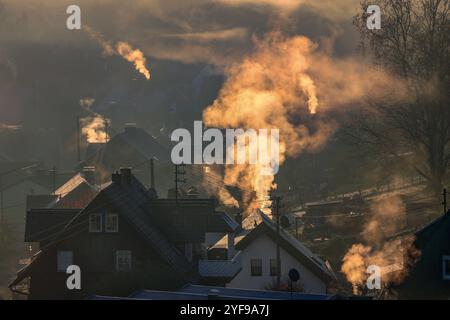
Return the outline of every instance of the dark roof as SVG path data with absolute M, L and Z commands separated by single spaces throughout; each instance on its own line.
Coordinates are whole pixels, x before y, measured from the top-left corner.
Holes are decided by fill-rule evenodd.
M 94 300 L 130 300 L 206 300 L 210 299 L 221 300 L 332 300 L 336 298 L 336 296 L 324 294 L 310 294 L 294 292 L 291 294 L 290 292 L 274 291 L 252 290 L 231 288 L 208 286 L 190 285 L 190 284 L 175 292 L 164 291 L 142 290 L 136 292 L 126 298 L 102 296 L 96 295 L 89 297 Z
M 194 265 L 187 260 L 183 253 L 173 246 L 163 234 L 158 229 L 154 227 L 149 214 L 144 205 L 148 202 L 154 199 L 151 194 L 146 189 L 130 172 L 129 179 L 121 179 L 124 173 L 120 172 L 113 175 L 113 182 L 106 186 L 96 197 L 91 203 L 93 203 L 97 197 L 104 197 L 114 207 L 129 224 L 135 228 L 137 232 L 150 247 L 154 249 L 169 266 L 172 267 L 173 271 L 182 277 L 187 281 L 197 281 L 198 274 Z M 75 227 L 79 229 L 87 228 L 87 224 L 79 223 L 85 213 L 89 213 L 91 209 L 89 205 L 75 215 L 56 236 L 50 244 L 36 254 L 33 258 L 30 264 L 18 272 L 17 277 L 9 286 L 12 287 L 30 275 L 37 262 L 48 253 L 50 248 L 56 245 L 62 240 L 66 238 L 70 228 Z M 31 217 L 31 219 L 38 218 L 38 215 Z M 60 210 L 61 214 L 68 210 Z M 37 231 L 40 231 L 44 228 L 39 227 Z
M 26 213 L 25 236 L 25 242 L 33 242 L 50 241 L 61 231 L 80 210 L 78 209 L 31 209 Z
M 84 208 L 95 196 L 99 191 L 99 186 L 91 184 L 81 173 L 77 173 L 67 181 L 54 192 L 58 197 L 58 198 L 54 205 L 55 208 Z
M 240 226 L 235 220 L 226 213 L 224 212 L 215 212 L 210 218 L 208 222 L 207 231 L 210 232 L 215 232 L 224 233 L 235 232 Z
M 314 274 L 324 281 L 330 281 L 335 279 L 334 275 L 322 259 L 315 255 L 305 246 L 281 228 L 280 229 L 280 246 L 299 261 Z M 269 236 L 273 241 L 277 241 L 277 233 L 276 226 L 264 213 L 260 212 L 261 222 L 235 245 L 238 250 L 243 250 L 262 234 Z
M 185 258 L 184 254 L 180 252 L 171 244 L 163 233 L 155 227 L 146 208 L 145 204 L 153 200 L 151 195 L 141 183 L 141 182 L 130 173 L 129 182 L 121 182 L 120 176 L 118 180 L 111 183 L 96 196 L 99 197 L 105 197 L 121 214 L 136 230 L 141 237 L 161 256 L 163 260 L 177 272 L 186 279 L 191 280 L 195 278 L 196 274 L 194 266 Z M 89 212 L 90 207 L 88 206 L 78 214 L 79 218 L 85 212 Z M 70 223 L 75 223 L 76 219 Z
M 26 198 L 26 206 L 27 210 L 34 209 L 42 209 L 50 207 L 53 202 L 55 202 L 58 197 L 55 195 L 50 194 L 46 194 L 44 195 L 27 195 Z
M 123 149 L 124 144 L 135 150 L 144 158 L 149 160 L 152 159 L 156 159 L 162 162 L 168 162 L 170 159 L 170 153 L 168 149 L 160 143 L 155 138 L 142 128 L 132 127 L 127 127 L 124 131 L 115 135 L 106 143 L 90 144 L 86 153 L 85 161 L 88 163 L 103 163 L 105 166 L 108 162 L 107 155 L 112 155 L 115 148 L 119 148 Z
M 205 238 L 205 233 L 214 231 L 221 232 L 229 232 L 230 228 L 224 220 L 226 216 L 215 212 L 215 203 L 213 199 L 203 199 L 199 198 L 189 199 L 190 198 L 177 199 L 158 199 L 150 201 L 146 204 L 146 208 L 154 223 L 159 230 L 163 231 L 170 241 L 177 242 L 204 242 Z
M 450 285 L 449 280 L 443 280 L 442 259 L 442 255 L 450 255 L 450 210 L 446 213 L 415 233 L 415 238 L 414 245 L 421 252 L 418 260 L 410 269 L 406 278 L 397 288 L 402 298 L 447 299 L 450 295 Z

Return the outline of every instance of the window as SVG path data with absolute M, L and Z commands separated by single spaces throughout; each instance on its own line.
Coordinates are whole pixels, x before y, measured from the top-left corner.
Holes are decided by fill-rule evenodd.
M 72 265 L 73 263 L 73 253 L 74 252 L 65 250 L 66 251 L 57 251 L 57 271 L 60 272 L 66 272 L 68 266 Z
M 262 276 L 262 259 L 251 259 L 250 264 L 251 262 L 251 276 Z
M 278 274 L 277 259 L 270 259 L 270 275 L 273 276 L 277 276 Z
M 450 280 L 450 256 L 444 256 L 442 257 L 443 263 L 443 280 Z
M 102 232 L 102 215 L 98 213 L 96 214 L 90 214 L 89 217 L 89 232 Z
M 116 251 L 116 270 L 119 271 L 130 271 L 131 269 L 131 251 L 129 250 L 120 250 Z
M 118 232 L 119 217 L 118 214 L 106 214 L 105 219 L 105 232 Z

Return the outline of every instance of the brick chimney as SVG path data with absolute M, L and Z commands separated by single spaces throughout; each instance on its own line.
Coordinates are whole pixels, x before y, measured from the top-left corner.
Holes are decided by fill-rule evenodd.
M 120 168 L 120 178 L 122 186 L 130 186 L 131 184 L 131 168 Z
M 119 183 L 119 185 L 121 181 L 120 180 L 120 173 L 116 171 L 115 173 L 112 173 L 111 179 L 113 183 Z
M 87 166 L 82 168 L 82 175 L 87 182 L 92 185 L 94 185 L 96 184 L 95 171 L 95 167 L 93 166 Z

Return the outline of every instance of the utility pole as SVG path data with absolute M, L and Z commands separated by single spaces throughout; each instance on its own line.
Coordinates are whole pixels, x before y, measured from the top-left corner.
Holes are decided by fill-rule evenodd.
M 108 134 L 109 124 L 108 119 L 105 117 L 103 117 L 104 124 L 105 128 L 105 143 L 108 143 L 109 138 Z
M 443 204 L 444 214 L 447 212 L 447 191 L 444 187 L 442 194 L 443 198 L 442 206 Z
M 154 159 L 152 159 L 154 158 L 150 159 L 150 164 L 148 165 L 150 165 L 149 169 L 150 177 L 150 187 L 154 189 L 155 187 L 154 170 Z
M 56 188 L 56 167 L 54 164 L 51 171 L 52 171 L 52 179 L 53 189 L 53 193 L 55 196 Z
M 178 200 L 178 184 L 180 183 L 184 183 L 187 181 L 183 178 L 186 173 L 185 169 L 186 165 L 184 164 L 178 164 L 180 165 L 175 165 L 175 199 Z
M 4 238 L 4 205 L 3 194 L 3 190 L 2 175 L 0 175 L 0 242 L 3 242 Z
M 81 161 L 81 145 L 80 147 L 81 140 L 80 123 L 80 118 L 81 117 L 77 116 L 77 135 L 76 133 L 77 141 L 77 155 L 78 163 L 82 162 Z
M 273 214 L 275 216 L 276 220 L 276 230 L 277 234 L 276 243 L 276 251 L 277 273 L 277 288 L 279 288 L 281 283 L 281 264 L 280 243 L 280 211 L 279 211 L 281 207 L 280 204 L 282 198 L 280 196 L 276 196 L 272 198 L 273 203 L 271 208 L 275 210 Z

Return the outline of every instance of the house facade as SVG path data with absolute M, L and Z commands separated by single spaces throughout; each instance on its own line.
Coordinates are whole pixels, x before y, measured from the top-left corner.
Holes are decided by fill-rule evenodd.
M 227 287 L 234 288 L 254 289 L 261 290 L 272 290 L 277 288 L 277 236 L 276 227 L 268 217 L 262 214 L 261 223 L 244 236 L 237 239 L 236 250 L 241 251 L 242 267 L 241 271 L 227 284 Z M 305 293 L 322 294 L 326 293 L 329 286 L 334 280 L 334 275 L 330 267 L 321 259 L 312 253 L 297 240 L 281 229 L 279 238 L 280 248 L 280 263 L 281 267 L 280 282 L 281 289 L 289 289 L 290 285 L 288 273 L 292 269 L 296 269 L 300 275 L 300 280 L 294 284 L 294 289 Z
M 54 225 L 46 225 L 28 226 L 31 234 L 27 240 L 40 242 L 40 251 L 32 258 L 31 263 L 18 272 L 17 278 L 9 285 L 13 291 L 25 279 L 29 280 L 28 299 L 60 299 L 83 298 L 93 294 L 126 296 L 140 288 L 160 290 L 174 290 L 187 283 L 199 283 L 211 281 L 229 281 L 240 269 L 234 257 L 221 261 L 209 261 L 203 251 L 201 245 L 205 240 L 205 235 L 209 230 L 216 231 L 217 220 L 222 218 L 215 213 L 213 201 L 209 199 L 189 199 L 175 201 L 171 199 L 157 199 L 154 192 L 147 190 L 131 173 L 131 169 L 124 169 L 112 175 L 112 182 L 98 193 L 96 197 L 83 209 L 50 209 L 34 210 L 30 214 L 37 215 L 34 220 L 45 221 L 38 216 L 54 217 Z M 66 272 L 69 265 L 79 266 L 81 271 L 81 289 L 70 290 L 65 283 L 69 276 Z M 44 233 L 44 238 L 34 238 L 35 234 Z M 67 218 L 71 220 L 61 227 L 61 221 Z M 219 231 L 232 232 L 224 229 Z
M 450 297 L 450 210 L 443 215 L 415 233 L 415 239 L 414 244 L 415 248 L 414 252 L 420 252 L 419 257 L 408 257 L 412 264 L 407 275 L 403 281 L 398 285 L 393 286 L 392 293 L 396 298 L 403 299 L 441 299 L 448 300 Z

